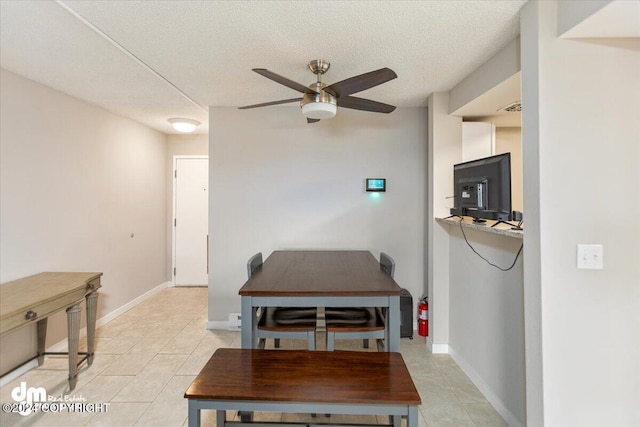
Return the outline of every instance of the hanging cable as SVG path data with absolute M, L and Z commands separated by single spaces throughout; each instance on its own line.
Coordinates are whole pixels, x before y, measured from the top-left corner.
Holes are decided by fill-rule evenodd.
M 515 265 L 520 254 L 523 248 L 523 244 L 522 243 L 511 266 L 505 269 L 497 265 L 492 263 L 475 250 L 469 242 L 463 229 L 462 224 L 463 220 L 461 218 L 459 222 L 461 231 L 465 240 L 465 241 L 472 251 L 485 261 L 490 265 L 502 271 L 508 271 L 512 269 Z

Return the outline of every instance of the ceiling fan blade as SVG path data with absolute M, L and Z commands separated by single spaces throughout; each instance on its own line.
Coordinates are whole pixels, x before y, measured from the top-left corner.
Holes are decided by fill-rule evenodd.
M 262 107 L 283 104 L 293 102 L 300 101 L 303 99 L 301 98 L 292 98 L 294 99 L 290 99 L 275 101 L 263 103 L 251 105 L 246 106 L 238 107 L 238 109 L 248 109 Z
M 347 97 L 337 98 L 337 105 L 340 107 L 372 112 L 385 113 L 390 113 L 396 109 L 396 107 L 392 105 L 386 104 L 379 102 L 361 98 L 356 97 L 346 96 Z
M 320 121 L 320 119 L 315 119 L 307 118 L 307 122 L 308 124 L 315 123 Z
M 347 79 L 333 84 L 325 88 L 325 91 L 329 92 L 338 98 L 347 96 L 376 86 L 396 78 L 397 74 L 392 70 L 386 67 L 381 69 L 356 76 Z
M 281 76 L 266 69 L 258 68 L 254 68 L 253 71 L 265 77 L 299 92 L 304 93 L 318 93 L 306 86 L 291 80 L 285 77 Z

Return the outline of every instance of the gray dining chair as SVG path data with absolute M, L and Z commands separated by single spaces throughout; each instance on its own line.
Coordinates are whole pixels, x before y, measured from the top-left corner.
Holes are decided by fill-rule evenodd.
M 378 307 L 349 307 L 343 308 L 339 307 L 337 308 L 325 308 L 326 338 L 326 347 L 327 351 L 333 351 L 335 347 L 335 339 L 362 339 L 364 348 L 369 348 L 369 339 L 375 339 L 378 351 L 384 351 L 384 342 L 386 331 L 386 312 Z M 380 268 L 393 278 L 395 271 L 395 261 L 387 254 L 383 252 L 380 255 Z
M 313 307 L 261 307 L 258 320 L 257 333 L 259 341 L 258 348 L 265 349 L 266 339 L 274 338 L 274 347 L 279 348 L 281 338 L 300 339 L 306 339 L 308 342 L 308 350 L 316 350 L 315 335 L 317 323 L 317 309 Z M 257 253 L 248 260 L 247 265 L 248 278 L 250 279 L 262 265 L 262 253 Z

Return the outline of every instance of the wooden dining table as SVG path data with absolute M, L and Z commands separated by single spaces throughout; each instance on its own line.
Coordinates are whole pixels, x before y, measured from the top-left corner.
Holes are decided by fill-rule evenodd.
M 241 348 L 257 348 L 257 308 L 262 307 L 382 307 L 386 312 L 385 350 L 393 352 L 400 352 L 400 301 L 401 289 L 394 279 L 381 268 L 378 260 L 369 251 L 355 250 L 284 250 L 273 252 L 242 287 L 239 292 L 241 299 Z

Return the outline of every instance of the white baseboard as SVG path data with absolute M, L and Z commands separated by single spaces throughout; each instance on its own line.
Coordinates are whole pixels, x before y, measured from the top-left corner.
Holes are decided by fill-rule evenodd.
M 103 326 L 136 306 L 162 290 L 171 287 L 171 282 L 167 281 L 153 288 L 126 304 L 106 315 L 96 321 L 96 328 Z M 86 336 L 86 327 L 84 330 Z
M 228 321 L 207 321 L 206 324 L 206 329 L 211 330 L 228 330 L 228 325 L 229 325 Z
M 448 344 L 434 344 L 432 338 L 428 336 L 426 341 L 428 349 L 434 354 L 448 354 L 449 352 L 449 348 Z
M 103 326 L 157 293 L 166 288 L 171 286 L 171 282 L 164 282 L 115 310 L 102 317 L 96 321 L 96 328 Z M 30 370 L 38 366 L 37 360 L 32 360 L 19 367 L 16 370 L 5 375 L 0 378 L 0 386 L 7 384 Z M 66 338 L 46 348 L 45 352 L 63 352 L 67 351 L 68 341 Z M 80 338 L 87 336 L 86 326 L 80 330 Z
M 155 287 L 129 302 L 115 310 L 102 317 L 96 321 L 96 328 L 103 326 L 110 322 L 160 291 L 171 286 L 171 282 L 167 281 Z M 64 339 L 46 349 L 49 352 L 61 352 L 66 351 L 68 343 L 68 339 Z M 80 330 L 80 338 L 85 337 L 87 334 L 86 326 Z
M 18 368 L 11 372 L 1 377 L 0 378 L 0 387 L 4 387 L 5 385 L 18 378 L 22 375 L 38 366 L 38 361 L 35 359 L 22 365 Z
M 452 358 L 469 378 L 510 427 L 524 427 L 524 424 L 520 422 L 506 406 L 502 400 L 495 394 L 491 388 L 464 358 L 455 352 L 456 351 L 449 346 L 449 353 Z

